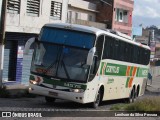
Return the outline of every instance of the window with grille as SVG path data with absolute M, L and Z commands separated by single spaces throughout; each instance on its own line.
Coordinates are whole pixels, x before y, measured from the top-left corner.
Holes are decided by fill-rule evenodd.
M 63 3 L 52 1 L 51 2 L 51 9 L 50 16 L 54 18 L 52 19 L 61 20 L 62 4 Z
M 40 0 L 27 0 L 27 14 L 33 16 L 39 16 L 40 2 Z
M 8 0 L 7 5 L 7 11 L 8 13 L 12 13 L 19 14 L 20 12 L 20 0 Z

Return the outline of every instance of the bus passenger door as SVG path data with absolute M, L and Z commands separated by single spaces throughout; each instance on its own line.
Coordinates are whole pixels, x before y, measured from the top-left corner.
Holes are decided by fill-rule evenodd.
M 100 35 L 102 36 L 99 36 L 96 42 L 96 46 L 95 44 L 96 49 L 96 53 L 94 55 L 92 65 L 90 66 L 90 70 L 88 79 L 88 83 L 87 87 L 88 86 L 87 88 L 89 89 L 87 93 L 88 99 L 90 102 L 93 102 L 95 99 L 96 94 L 100 86 L 99 87 L 100 83 L 98 83 L 103 81 L 99 81 L 100 77 L 99 79 L 100 76 L 97 76 L 98 71 L 100 68 L 100 64 L 101 58 L 103 47 L 104 39 L 104 35 Z

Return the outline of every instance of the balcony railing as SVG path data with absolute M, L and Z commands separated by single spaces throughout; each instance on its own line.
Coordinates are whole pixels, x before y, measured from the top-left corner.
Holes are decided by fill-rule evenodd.
M 69 23 L 83 25 L 90 26 L 98 28 L 103 29 L 107 27 L 106 24 L 95 22 L 83 20 L 78 19 L 76 20 L 68 20 L 67 22 Z
M 123 22 L 121 22 L 115 21 L 115 24 L 124 26 L 131 27 L 132 27 L 132 24 L 127 23 Z

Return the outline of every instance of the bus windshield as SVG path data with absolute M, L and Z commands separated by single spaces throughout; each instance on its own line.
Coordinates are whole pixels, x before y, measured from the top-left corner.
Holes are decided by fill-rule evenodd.
M 48 27 L 43 27 L 41 31 L 41 33 L 39 37 L 39 40 L 44 42 L 48 42 L 57 44 L 66 45 L 77 47 L 88 49 L 91 49 L 93 47 L 95 40 L 95 35 L 90 33 L 83 32 L 67 29 L 54 28 Z
M 88 71 L 89 67 L 90 66 L 86 65 L 86 61 L 89 50 L 90 49 L 86 49 L 69 46 L 56 44 L 52 44 L 44 42 L 37 42 L 36 45 L 32 62 L 31 71 L 31 72 L 36 73 L 40 75 L 44 75 L 49 76 L 54 78 L 58 78 L 62 80 L 72 81 L 85 82 L 87 81 Z

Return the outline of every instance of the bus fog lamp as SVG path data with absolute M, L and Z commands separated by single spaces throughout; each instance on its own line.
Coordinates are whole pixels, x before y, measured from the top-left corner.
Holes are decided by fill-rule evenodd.
M 70 92 L 81 93 L 85 91 L 82 89 L 70 89 Z

